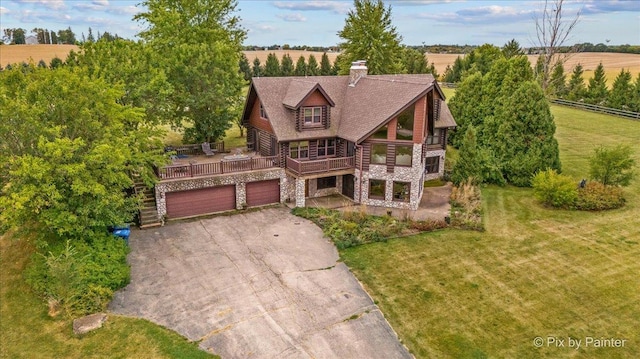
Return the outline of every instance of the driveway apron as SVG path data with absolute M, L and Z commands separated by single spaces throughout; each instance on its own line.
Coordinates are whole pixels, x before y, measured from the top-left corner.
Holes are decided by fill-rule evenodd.
M 201 348 L 225 358 L 409 358 L 413 357 L 400 342 L 380 311 L 345 265 L 338 261 L 338 253 L 319 228 L 309 221 L 293 216 L 284 208 L 272 208 L 255 212 L 170 224 L 160 228 L 133 232 L 130 239 L 131 283 L 116 294 L 110 306 L 113 313 L 144 318 L 178 332 L 192 341 L 199 341 Z

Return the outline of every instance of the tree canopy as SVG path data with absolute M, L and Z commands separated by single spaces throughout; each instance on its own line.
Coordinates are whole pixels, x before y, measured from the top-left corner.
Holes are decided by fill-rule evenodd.
M 400 73 L 404 72 L 402 61 L 402 48 L 400 44 L 402 40 L 391 20 L 391 7 L 385 7 L 381 0 L 355 0 L 353 9 L 348 12 L 344 28 L 338 32 L 339 37 L 345 41 L 339 45 L 344 51 L 338 59 L 340 74 L 344 75 L 348 74 L 352 62 L 359 60 L 366 60 L 369 73 L 374 75 Z
M 516 56 L 508 59 L 502 57 L 494 61 L 490 71 L 483 75 L 480 71 L 473 72 L 465 77 L 450 102 L 450 108 L 459 126 L 451 139 L 453 145 L 460 148 L 461 160 L 466 165 L 478 163 L 477 158 L 481 158 L 480 165 L 481 174 L 468 168 L 456 172 L 463 173 L 474 173 L 475 179 L 500 184 L 506 182 L 519 186 L 528 186 L 534 173 L 548 168 L 560 170 L 558 143 L 554 137 L 555 127 L 548 103 L 540 86 L 534 79 L 533 72 L 526 57 Z M 477 135 L 477 150 L 464 148 L 475 141 L 462 137 L 471 128 L 475 128 Z M 473 159 L 463 159 L 462 154 L 475 154 Z
M 139 35 L 143 39 L 161 56 L 162 61 L 157 65 L 163 68 L 172 87 L 172 92 L 167 103 L 173 118 L 186 121 L 190 126 L 185 126 L 185 140 L 192 142 L 212 142 L 222 137 L 238 113 L 241 100 L 241 90 L 244 82 L 239 70 L 241 46 L 246 34 L 239 24 L 240 19 L 234 15 L 237 3 L 232 0 L 205 0 L 196 2 L 185 0 L 146 0 L 142 4 L 147 10 L 133 17 L 146 27 Z
M 58 238 L 85 239 L 106 232 L 106 226 L 130 222 L 138 206 L 138 199 L 127 195 L 127 190 L 132 187 L 131 173 L 151 175 L 153 163 L 162 163 L 162 156 L 154 150 L 162 147 L 157 141 L 158 132 L 145 125 L 143 109 L 119 103 L 124 94 L 124 87 L 111 84 L 101 79 L 90 77 L 86 69 L 78 67 L 62 67 L 54 70 L 32 67 L 0 71 L 0 141 L 0 181 L 4 183 L 0 200 L 0 221 L 16 228 L 27 224 L 43 235 L 50 234 Z

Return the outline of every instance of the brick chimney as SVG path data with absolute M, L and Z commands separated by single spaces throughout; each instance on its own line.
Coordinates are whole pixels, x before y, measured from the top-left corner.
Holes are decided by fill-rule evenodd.
M 359 60 L 352 63 L 350 70 L 349 79 L 349 87 L 355 87 L 357 83 L 362 77 L 366 77 L 368 72 L 368 68 L 366 66 L 366 60 Z

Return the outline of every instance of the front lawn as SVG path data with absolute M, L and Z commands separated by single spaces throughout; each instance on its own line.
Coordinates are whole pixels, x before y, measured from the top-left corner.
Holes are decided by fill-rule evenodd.
M 403 341 L 418 358 L 444 357 L 465 358 L 500 357 L 517 358 L 564 357 L 605 358 L 640 358 L 640 225 L 640 177 L 624 190 L 628 202 L 624 208 L 603 212 L 588 212 L 545 209 L 537 203 L 530 189 L 488 186 L 481 189 L 486 231 L 482 233 L 452 229 L 341 250 L 341 256 L 365 286 Z M 579 179 L 588 175 L 588 158 L 596 144 L 640 143 L 640 122 L 553 106 L 564 173 Z M 587 339 L 626 339 L 624 348 L 606 348 L 584 347 Z M 568 337 L 582 340 L 580 349 L 568 348 Z M 563 339 L 565 347 L 549 341 L 549 337 Z M 533 344 L 536 337 L 544 338 L 540 349 Z M 640 148 L 636 147 L 635 159 L 640 164 Z

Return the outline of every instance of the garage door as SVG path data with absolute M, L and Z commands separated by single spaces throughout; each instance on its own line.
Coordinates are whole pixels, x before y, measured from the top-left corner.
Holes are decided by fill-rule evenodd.
M 192 190 L 166 193 L 167 216 L 170 218 L 179 218 L 199 215 L 223 211 L 232 210 L 236 208 L 235 198 L 235 185 L 229 185 L 227 186 L 222 186 Z
M 246 183 L 246 193 L 248 206 L 256 206 L 276 203 L 280 203 L 280 192 L 279 179 L 264 181 L 252 182 Z

